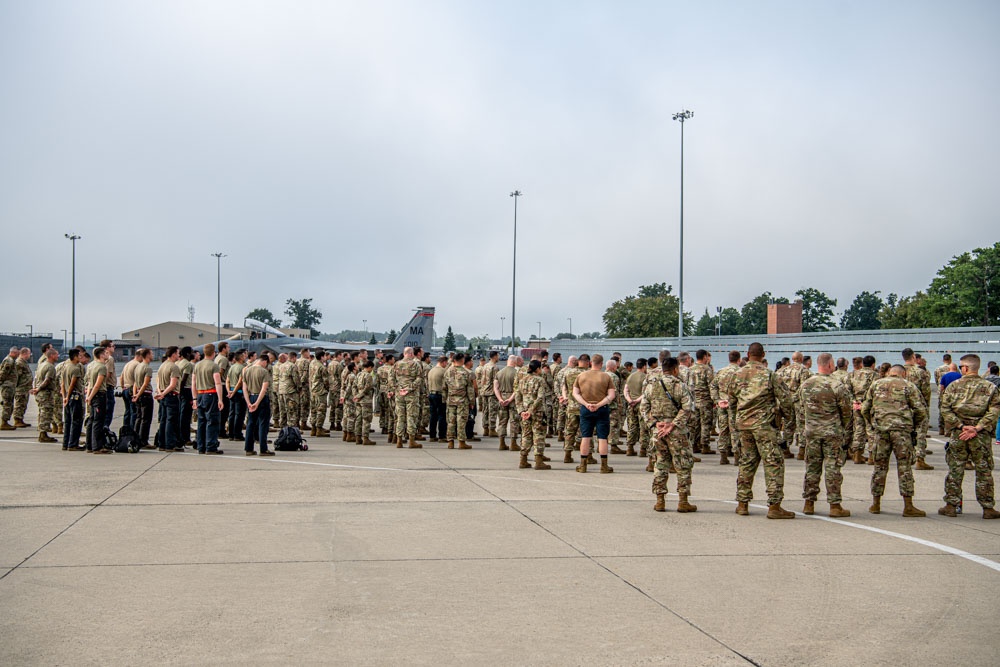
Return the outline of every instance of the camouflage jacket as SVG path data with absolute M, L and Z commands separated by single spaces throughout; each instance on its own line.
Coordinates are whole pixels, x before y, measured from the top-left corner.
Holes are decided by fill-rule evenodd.
M 804 425 L 804 433 L 812 435 L 843 435 L 851 423 L 853 411 L 849 394 L 842 380 L 831 375 L 818 374 L 806 379 L 799 388 L 797 397 L 798 417 Z
M 689 392 L 679 377 L 667 374 L 658 373 L 649 377 L 644 385 L 642 399 L 640 403 L 640 416 L 652 429 L 658 421 L 671 421 L 680 432 L 686 431 L 687 425 L 694 406 Z
M 775 373 L 785 385 L 791 395 L 795 397 L 801 384 L 812 375 L 811 371 L 801 364 L 797 362 L 793 362 L 783 367 Z
M 927 371 L 916 364 L 909 363 L 904 365 L 906 372 L 906 379 L 916 386 L 926 405 L 930 405 L 931 392 L 930 379 L 930 375 Z
M 300 390 L 309 393 L 310 377 L 311 361 L 304 358 L 299 358 L 296 362 L 296 366 L 300 380 Z
M 318 359 L 312 359 L 309 365 L 309 378 L 310 394 L 324 396 L 329 390 L 329 379 L 326 367 Z
M 707 402 L 712 400 L 712 394 L 711 387 L 714 377 L 714 373 L 711 367 L 707 364 L 696 363 L 688 370 L 688 384 L 695 399 L 700 402 Z
M 445 371 L 443 398 L 447 405 L 456 406 L 467 405 L 475 401 L 475 394 L 473 386 L 473 375 L 468 370 L 461 366 L 457 366 L 453 364 Z
M 615 400 L 609 404 L 609 410 L 613 412 L 620 409 L 621 404 L 620 401 L 622 395 L 621 386 L 621 377 L 615 372 L 611 372 L 605 371 L 611 380 L 615 391 Z
M 934 371 L 933 376 L 935 386 L 940 385 L 940 381 L 944 374 L 950 372 L 950 365 L 947 364 L 940 366 Z
M 852 400 L 859 403 L 863 401 L 871 384 L 878 379 L 878 374 L 876 370 L 872 368 L 864 368 L 848 373 L 847 382 L 848 390 Z
M 397 391 L 410 393 L 418 391 L 422 385 L 423 368 L 420 362 L 415 359 L 405 359 L 395 362 L 393 368 L 393 378 Z
M 573 396 L 573 391 L 575 384 L 577 378 L 584 372 L 583 368 L 577 366 L 571 368 L 567 367 L 563 372 L 562 381 L 558 393 L 560 396 L 564 392 L 567 399 L 567 405 L 574 407 L 579 407 Z
M 365 401 L 371 402 L 374 396 L 375 390 L 375 374 L 373 371 L 363 370 L 354 376 L 354 394 L 352 398 L 361 404 Z
M 889 376 L 871 383 L 861 408 L 862 414 L 876 429 L 883 432 L 896 431 L 912 432 L 918 424 L 927 418 L 927 408 L 919 391 L 914 384 L 900 377 Z
M 291 395 L 298 394 L 301 389 L 301 382 L 296 364 L 289 361 L 280 365 L 277 372 L 279 389 L 280 394 L 285 395 Z
M 387 364 L 381 364 L 377 370 L 376 373 L 378 380 L 379 393 L 386 394 L 394 392 L 394 386 L 392 380 L 392 366 Z
M 963 377 L 949 384 L 944 393 L 941 403 L 941 412 L 946 425 L 951 429 L 958 429 L 965 425 L 974 425 L 978 428 L 991 434 L 990 440 L 992 440 L 1000 413 L 1000 389 L 987 379 L 972 374 Z
M 837 369 L 832 372 L 831 376 L 841 382 L 846 387 L 848 380 L 847 381 L 848 372 L 842 369 Z
M 343 400 L 346 403 L 351 402 L 355 395 L 356 384 L 357 376 L 356 372 L 348 371 L 346 367 L 345 367 L 341 375 L 341 380 L 339 394 L 339 399 Z
M 330 392 L 339 396 L 345 365 L 339 361 L 333 361 L 328 364 L 329 384 Z
M 482 369 L 479 385 L 479 396 L 492 396 L 495 378 L 498 371 L 497 364 L 489 361 Z
M 12 387 L 15 385 L 17 375 L 15 358 L 8 356 L 6 356 L 0 364 L 0 385 Z
M 545 393 L 544 380 L 537 374 L 533 375 L 526 375 L 522 377 L 518 388 L 520 399 L 518 402 L 520 412 L 529 412 L 534 416 L 543 407 Z
M 791 416 L 793 407 L 792 397 L 785 383 L 780 380 L 777 375 L 760 362 L 752 361 L 737 372 L 732 382 L 730 392 L 731 407 L 736 408 L 737 426 L 738 430 L 750 430 L 775 425 L 777 412 L 784 416 Z
M 740 368 L 737 363 L 731 363 L 714 374 L 710 387 L 712 400 L 717 403 L 721 401 L 729 401 L 729 396 L 730 388 L 734 379 Z
M 18 393 L 26 392 L 30 391 L 32 383 L 32 374 L 28 362 L 18 357 L 16 364 L 16 381 L 15 388 Z

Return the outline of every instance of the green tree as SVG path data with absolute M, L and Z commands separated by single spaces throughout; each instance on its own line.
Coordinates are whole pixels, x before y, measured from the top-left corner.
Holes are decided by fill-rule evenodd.
M 398 334 L 395 329 L 390 329 L 386 337 L 385 343 L 388 344 L 394 343 L 395 340 Z
M 471 348 L 482 350 L 491 346 L 491 340 L 488 334 L 482 334 L 471 338 L 469 340 Z
M 938 271 L 926 293 L 926 298 L 920 301 L 920 320 L 932 322 L 931 326 L 942 327 L 995 326 L 1000 324 L 1000 241 L 991 247 L 975 249 L 952 258 L 950 262 Z
M 297 300 L 289 298 L 286 302 L 286 309 L 285 314 L 291 318 L 290 327 L 304 329 L 309 329 L 312 337 L 318 336 L 319 332 L 315 329 L 315 325 L 319 324 L 322 318 L 322 313 L 311 306 L 312 298 Z
M 250 311 L 245 317 L 249 319 L 254 319 L 268 325 L 276 328 L 281 326 L 281 321 L 273 315 L 269 309 L 261 307 L 259 307 Z
M 663 282 L 648 286 L 640 286 L 637 294 L 628 296 L 615 302 L 604 312 L 603 319 L 608 337 L 612 338 L 631 337 L 656 337 L 677 335 L 677 320 L 679 305 L 677 297 L 672 294 L 672 287 Z M 684 313 L 684 332 L 687 336 L 693 329 L 693 319 L 689 313 Z
M 837 300 L 830 298 L 824 293 L 812 287 L 800 289 L 795 293 L 803 302 L 802 328 L 803 332 L 818 332 L 827 331 L 834 328 L 833 309 L 837 304 Z
M 732 307 L 725 307 L 721 314 L 721 335 L 738 335 L 741 324 L 741 316 L 739 311 Z
M 879 314 L 885 304 L 878 291 L 873 292 L 864 291 L 858 295 L 842 315 L 840 322 L 840 328 L 844 330 L 872 330 L 881 328 Z
M 707 307 L 695 326 L 694 336 L 711 336 L 716 334 L 717 318 L 710 315 Z
M 448 352 L 456 351 L 456 343 L 455 336 L 452 330 L 452 326 L 448 326 L 447 332 L 444 340 L 443 351 Z
M 368 342 L 373 345 L 378 344 L 378 342 L 374 333 L 372 333 L 370 338 Z
M 889 294 L 886 299 L 885 305 L 878 314 L 882 329 L 894 329 L 921 328 L 939 326 L 931 319 L 925 304 L 928 296 L 922 292 L 917 292 L 914 296 L 900 298 L 895 294 Z
M 574 334 L 563 332 L 561 332 L 555 335 L 555 340 L 563 340 L 565 339 L 570 340 L 574 340 L 578 337 Z
M 773 297 L 770 292 L 765 292 L 744 305 L 740 311 L 739 335 L 758 335 L 767 333 L 767 307 L 769 303 L 788 304 L 788 299 L 783 297 Z

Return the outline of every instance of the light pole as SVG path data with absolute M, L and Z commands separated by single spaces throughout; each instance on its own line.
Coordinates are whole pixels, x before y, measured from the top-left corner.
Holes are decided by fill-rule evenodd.
M 225 254 L 219 252 L 210 254 L 217 259 L 217 340 L 221 340 L 221 258 L 226 256 Z
M 30 325 L 24 325 L 29 328 L 29 350 L 31 350 L 31 355 L 33 355 L 33 325 L 29 324 Z
M 681 159 L 680 182 L 680 254 L 679 271 L 680 275 L 679 282 L 679 301 L 678 324 L 678 347 L 680 347 L 683 337 L 683 260 L 684 256 L 683 247 L 683 225 L 684 203 L 684 122 L 695 115 L 689 110 L 684 110 L 673 115 L 673 120 L 681 122 L 681 148 L 680 155 Z
M 721 316 L 723 310 L 721 306 L 717 306 L 717 325 L 718 335 L 721 336 L 722 323 Z
M 568 318 L 567 318 L 569 322 L 569 333 L 572 338 L 572 318 L 570 317 Z
M 538 340 L 541 340 L 541 322 L 539 321 L 537 322 L 538 328 Z
M 96 348 L 97 344 L 97 335 L 95 331 L 92 335 L 94 338 L 94 345 Z
M 367 320 L 363 318 L 364 333 L 364 337 L 367 342 Z
M 62 329 L 63 334 L 63 350 L 61 351 L 65 352 L 67 348 L 67 336 L 68 330 L 66 329 Z
M 501 338 L 500 336 L 501 345 L 504 345 L 503 341 L 504 333 L 504 326 L 505 318 L 506 317 L 502 316 L 500 317 L 501 323 Z
M 516 325 L 516 243 L 517 221 L 517 206 L 518 198 L 524 194 L 520 191 L 515 189 L 508 195 L 514 199 L 514 217 L 513 240 L 513 258 L 512 281 L 512 329 L 511 352 L 514 353 Z
M 72 243 L 72 304 L 71 327 L 71 331 L 72 345 L 75 346 L 75 263 L 75 242 L 83 237 L 75 234 L 64 234 L 65 238 L 69 239 Z

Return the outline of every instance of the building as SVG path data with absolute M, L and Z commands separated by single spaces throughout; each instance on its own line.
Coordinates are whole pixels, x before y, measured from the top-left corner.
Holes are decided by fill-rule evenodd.
M 182 321 L 167 321 L 123 332 L 120 339 L 121 347 L 128 347 L 134 350 L 138 347 L 148 347 L 158 351 L 171 346 L 186 346 L 197 347 L 221 339 L 228 339 L 236 337 L 249 339 L 251 330 L 226 324 L 220 330 L 213 324 Z M 310 334 L 309 329 L 279 329 L 284 333 L 293 336 L 308 338 Z
M 803 318 L 803 303 L 800 299 L 790 304 L 767 304 L 767 331 L 768 335 L 783 334 L 802 334 Z

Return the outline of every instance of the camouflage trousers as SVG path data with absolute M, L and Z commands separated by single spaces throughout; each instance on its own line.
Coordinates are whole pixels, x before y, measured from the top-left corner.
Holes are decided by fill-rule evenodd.
M 382 415 L 384 415 L 384 422 L 380 419 L 381 428 L 385 428 L 387 433 L 395 433 L 395 425 L 396 421 L 395 416 L 395 406 L 394 399 L 390 398 L 387 393 L 381 396 L 381 405 Z
M 859 410 L 855 410 L 853 417 L 853 436 L 850 451 L 852 455 L 855 451 L 859 451 L 863 454 L 870 451 L 872 447 L 873 437 L 872 427 L 864 418 Z
M 693 434 L 691 440 L 693 446 L 695 445 L 706 450 L 710 448 L 711 437 L 713 422 L 713 409 L 714 405 L 710 398 L 695 397 L 696 414 L 694 415 Z
M 546 428 L 546 435 L 555 435 L 555 425 L 554 400 L 552 396 L 547 396 L 544 401 L 544 409 Z
M 447 439 L 450 441 L 457 439 L 464 442 L 466 435 L 466 424 L 469 414 L 469 407 L 468 403 L 463 401 L 460 405 L 448 404 L 446 408 Z
M 342 423 L 343 433 L 354 433 L 356 429 L 355 428 L 356 417 L 358 416 L 358 404 L 354 403 L 352 399 L 346 398 L 342 406 L 343 412 Z
M 580 433 L 579 416 L 580 405 L 574 401 L 568 401 L 564 407 L 564 450 L 569 451 L 574 450 L 577 446 Z
M 478 414 L 480 415 L 483 433 L 484 435 L 488 435 L 489 431 L 489 424 L 490 408 L 488 400 L 488 396 L 484 395 L 477 397 Z
M 28 391 L 15 391 L 13 415 L 14 415 L 15 420 L 23 421 L 27 409 L 29 397 Z
M 421 391 L 419 394 L 419 418 L 418 425 L 420 429 L 429 430 L 429 394 L 425 391 Z
M 874 469 L 871 482 L 871 492 L 873 496 L 883 496 L 891 455 L 895 454 L 900 495 L 904 497 L 912 497 L 914 493 L 914 480 L 912 470 L 912 461 L 914 451 L 910 432 L 900 431 L 883 431 L 875 430 L 872 446 L 872 454 L 874 458 Z
M 281 419 L 279 423 L 279 427 L 291 425 L 296 426 L 300 423 L 299 418 L 299 413 L 298 394 L 283 394 L 279 396 L 279 403 L 281 403 Z
M 780 443 L 786 446 L 791 447 L 794 443 L 797 430 L 796 427 L 797 426 L 796 421 L 797 405 L 795 411 L 790 415 L 783 417 L 781 425 L 782 429 L 780 433 Z
M 284 413 L 281 395 L 277 392 L 272 393 L 268 392 L 271 399 L 271 421 L 274 426 L 280 428 L 280 427 L 284 421 Z
M 719 434 L 719 441 L 718 439 L 719 450 L 727 455 L 735 455 L 738 464 L 740 448 L 739 433 L 735 426 L 735 412 L 729 408 L 724 409 L 720 408 L 716 412 L 717 429 Z
M 691 487 L 691 473 L 694 461 L 693 451 L 687 439 L 687 434 L 675 428 L 665 439 L 658 438 L 654 429 L 651 433 L 649 444 L 651 451 L 655 452 L 654 476 L 652 483 L 652 492 L 657 495 L 666 493 L 670 467 L 673 466 L 677 475 L 677 490 L 679 494 L 689 494 Z
M 609 433 L 608 442 L 610 446 L 618 446 L 620 443 L 620 434 L 622 418 L 622 413 L 618 405 L 617 400 L 609 406 Z
M 965 471 L 965 463 L 970 460 L 975 467 L 975 491 L 977 500 L 984 509 L 994 508 L 994 481 L 992 473 L 993 463 L 992 444 L 994 436 L 992 431 L 986 430 L 969 441 L 962 441 L 955 437 L 946 448 L 946 460 L 949 470 L 945 481 L 944 502 L 957 506 L 962 500 L 962 488 Z
M 627 431 L 626 444 L 630 447 L 634 447 L 640 440 L 641 427 L 640 423 L 639 404 L 626 406 Z
M 741 448 L 737 488 L 737 502 L 749 502 L 753 497 L 752 488 L 757 469 L 763 463 L 768 505 L 778 504 L 783 500 L 784 466 L 784 456 L 777 442 L 777 432 L 769 424 L 753 429 L 740 431 Z
M 310 415 L 310 425 L 315 428 L 323 428 L 325 420 L 327 405 L 326 400 L 327 396 L 318 394 L 311 397 L 312 401 Z
M 839 504 L 842 500 L 841 489 L 843 477 L 841 470 L 847 457 L 844 448 L 846 435 L 842 433 L 830 434 L 815 434 L 805 431 L 803 435 L 803 442 L 805 449 L 806 470 L 803 487 L 803 496 L 804 500 L 817 501 L 821 476 L 825 473 L 825 480 L 827 500 L 830 504 Z
M 941 409 L 943 394 L 943 390 L 942 392 L 938 386 L 937 395 L 938 419 L 938 430 L 944 430 L 945 426 L 943 416 Z
M 398 395 L 395 397 L 396 417 L 396 435 L 401 438 L 416 437 L 418 431 L 420 415 L 420 405 L 419 394 L 416 392 L 410 392 L 404 396 Z
M 484 415 L 483 427 L 484 433 L 495 432 L 500 433 L 498 424 L 500 407 L 498 399 L 493 395 L 486 396 L 486 404 L 488 407 L 488 420 Z M 487 431 L 487 422 L 489 429 Z
M 566 411 L 564 406 L 556 399 L 554 403 L 554 416 L 556 433 L 559 434 L 564 433 L 565 429 Z
M 522 454 L 529 452 L 533 447 L 535 456 L 544 456 L 546 429 L 545 419 L 540 416 L 532 416 L 527 420 L 523 420 L 518 414 L 517 418 L 520 422 L 520 428 L 523 435 L 521 446 Z
M 299 424 L 307 424 L 311 415 L 311 398 L 308 390 L 300 390 L 297 395 L 297 402 L 299 415 Z
M 927 435 L 929 424 L 929 418 L 922 421 L 917 425 L 913 442 L 916 452 L 916 457 L 921 459 L 926 457 L 927 443 Z
M 335 387 L 331 387 L 329 394 L 328 406 L 330 429 L 333 430 L 342 420 L 342 407 L 339 402 L 340 394 L 340 389 L 339 385 Z
M 4 423 L 8 422 L 11 418 L 14 406 L 14 395 L 15 391 L 13 386 L 4 386 L 0 388 L 0 416 Z
M 356 443 L 363 443 L 364 439 L 369 439 L 369 431 L 373 418 L 373 405 L 371 399 L 364 399 L 359 402 L 352 405 L 353 410 L 354 428 Z
M 61 399 L 58 393 L 54 391 L 43 391 L 36 393 L 36 402 L 39 414 L 38 419 L 37 428 L 39 432 L 55 432 L 57 424 L 55 415 L 62 408 Z
M 520 433 L 520 426 L 521 418 L 516 409 L 516 401 L 513 401 L 506 406 L 500 405 L 498 400 L 498 418 L 497 431 L 501 437 L 509 435 L 515 439 Z

